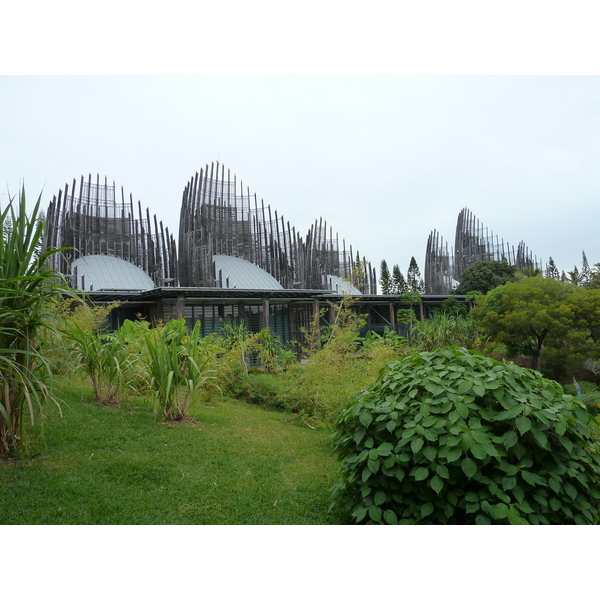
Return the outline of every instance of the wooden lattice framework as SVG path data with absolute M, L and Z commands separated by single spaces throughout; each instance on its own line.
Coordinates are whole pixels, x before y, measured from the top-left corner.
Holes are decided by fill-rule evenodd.
M 362 293 L 376 293 L 376 279 L 374 271 L 366 260 L 354 259 L 351 246 L 347 250 L 343 239 L 340 247 L 339 239 L 322 219 L 312 225 L 306 237 L 302 238 L 290 223 L 253 194 L 228 169 L 216 162 L 197 172 L 184 188 L 180 218 L 179 243 L 179 283 L 185 287 L 223 287 L 222 277 L 216 271 L 213 256 L 221 254 L 241 258 L 258 266 L 270 274 L 286 289 L 328 289 L 328 275 L 349 279 L 359 271 L 363 276 L 354 284 Z
M 148 209 L 144 213 L 139 201 L 135 212 L 132 195 L 127 201 L 121 187 L 121 199 L 117 200 L 114 182 L 110 185 L 105 177 L 103 184 L 98 175 L 94 183 L 90 174 L 87 182 L 82 175 L 78 190 L 75 178 L 70 189 L 68 183 L 50 203 L 46 215 L 46 230 L 44 246 L 50 248 L 70 248 L 66 252 L 53 255 L 51 268 L 63 274 L 71 276 L 71 264 L 76 258 L 92 255 L 115 256 L 136 265 L 148 274 L 156 286 L 176 285 L 177 281 L 177 253 L 174 238 L 156 217 L 151 218 Z
M 458 216 L 456 228 L 454 250 L 449 249 L 448 245 L 436 230 L 432 231 L 428 239 L 426 252 L 425 271 L 425 278 L 426 294 L 442 294 L 451 293 L 458 283 L 465 270 L 471 265 L 479 261 L 503 261 L 523 271 L 527 268 L 542 269 L 542 265 L 522 241 L 518 244 L 517 248 L 495 235 L 476 218 L 469 209 L 463 208 Z

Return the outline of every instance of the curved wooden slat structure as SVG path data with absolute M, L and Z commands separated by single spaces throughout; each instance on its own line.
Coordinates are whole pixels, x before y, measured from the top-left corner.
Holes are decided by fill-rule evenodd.
M 430 233 L 427 244 L 425 266 L 425 285 L 427 294 L 444 294 L 451 293 L 458 283 L 465 270 L 474 263 L 480 261 L 503 261 L 516 267 L 521 270 L 528 268 L 541 269 L 542 265 L 522 241 L 518 244 L 517 249 L 495 235 L 476 218 L 467 208 L 463 208 L 458 216 L 456 228 L 454 250 L 450 249 L 435 229 Z
M 75 179 L 70 189 L 68 183 L 50 203 L 46 215 L 46 231 L 43 246 L 55 248 L 65 247 L 70 248 L 64 254 L 53 254 L 51 268 L 70 277 L 72 262 L 79 257 L 93 255 L 113 256 L 128 261 L 146 272 L 157 287 L 177 284 L 177 253 L 174 239 L 156 218 L 151 219 L 147 209 L 144 213 L 139 202 L 135 211 L 132 195 L 126 201 L 122 187 L 120 201 L 116 198 L 115 183 L 108 184 L 106 177 L 102 183 L 98 174 L 94 183 L 90 174 L 87 181 L 82 177 L 78 187 Z
M 362 274 L 354 285 L 363 293 L 376 293 L 376 274 L 367 261 L 353 258 L 351 246 L 347 251 L 344 240 L 340 249 L 339 239 L 322 219 L 314 223 L 304 239 L 298 233 L 284 218 L 260 201 L 227 169 L 217 162 L 198 171 L 184 189 L 181 208 L 179 236 L 179 283 L 185 287 L 224 287 L 220 274 L 215 269 L 213 255 L 227 255 L 241 258 L 258 266 L 270 274 L 286 289 L 328 289 L 328 276 L 336 276 L 345 279 L 356 278 L 357 270 Z

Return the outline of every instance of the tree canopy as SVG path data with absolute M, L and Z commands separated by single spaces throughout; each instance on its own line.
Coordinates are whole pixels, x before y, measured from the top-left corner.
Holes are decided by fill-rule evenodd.
M 473 291 L 478 291 L 484 294 L 501 285 L 518 280 L 518 272 L 517 268 L 505 262 L 493 261 L 477 261 L 467 268 L 461 276 L 460 283 L 456 290 L 457 294 L 466 294 Z
M 480 299 L 471 313 L 473 317 L 485 330 L 486 334 L 505 345 L 511 357 L 521 354 L 532 357 L 532 367 L 541 371 L 543 355 L 555 359 L 556 364 L 564 365 L 568 358 L 580 352 L 597 351 L 593 337 L 597 334 L 600 321 L 600 296 L 596 295 L 595 290 L 588 290 L 564 283 L 555 279 L 538 277 L 524 277 L 521 281 L 499 286 Z

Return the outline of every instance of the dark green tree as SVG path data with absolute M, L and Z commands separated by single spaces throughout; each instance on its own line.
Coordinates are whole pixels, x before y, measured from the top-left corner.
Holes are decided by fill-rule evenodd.
M 588 285 L 592 277 L 592 273 L 586 256 L 585 251 L 582 251 L 582 268 L 580 273 L 581 277 L 581 284 L 585 286 Z
M 465 316 L 468 311 L 466 305 L 457 300 L 455 296 L 452 295 L 443 301 L 439 309 L 437 309 L 436 313 L 449 315 L 454 316 Z
M 407 276 L 406 280 L 408 291 L 424 293 L 424 283 L 420 273 L 420 271 L 414 256 L 411 258 L 409 266 L 407 272 Z
M 382 294 L 388 294 L 392 293 L 392 281 L 386 260 L 385 259 L 381 261 L 380 274 L 380 285 Z
M 554 259 L 550 256 L 549 261 L 546 270 L 546 277 L 558 280 L 560 279 L 560 273 L 555 263 Z
M 397 264 L 393 266 L 392 274 L 392 278 L 391 293 L 396 294 L 402 294 L 407 291 L 407 286 L 406 281 L 398 265 Z
M 505 262 L 493 261 L 478 261 L 467 268 L 461 276 L 460 283 L 456 290 L 457 294 L 466 294 L 473 291 L 478 291 L 484 294 L 501 285 L 518 280 L 518 270 L 513 266 Z
M 484 328 L 487 335 L 506 345 L 510 355 L 515 356 L 520 354 L 532 357 L 532 369 L 541 370 L 543 353 L 547 348 L 559 348 L 568 345 L 569 338 L 575 334 L 575 316 L 571 303 L 573 288 L 569 285 L 550 278 L 534 277 L 527 277 L 518 282 L 514 282 L 495 288 L 479 301 L 470 314 Z

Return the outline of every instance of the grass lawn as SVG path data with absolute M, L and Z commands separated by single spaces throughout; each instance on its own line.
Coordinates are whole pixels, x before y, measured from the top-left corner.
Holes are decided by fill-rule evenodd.
M 194 424 L 165 424 L 155 418 L 149 405 L 140 399 L 125 399 L 120 408 L 96 405 L 88 388 L 62 383 L 56 387 L 58 397 L 64 401 L 62 419 L 55 407 L 50 407 L 42 429 L 38 424 L 29 430 L 32 442 L 27 456 L 0 466 L 0 524 L 332 524 L 338 522 L 328 511 L 331 487 L 339 476 L 339 465 L 329 446 L 329 430 L 308 428 L 285 413 L 266 410 L 234 401 L 217 401 L 195 405 L 190 414 L 198 421 Z

